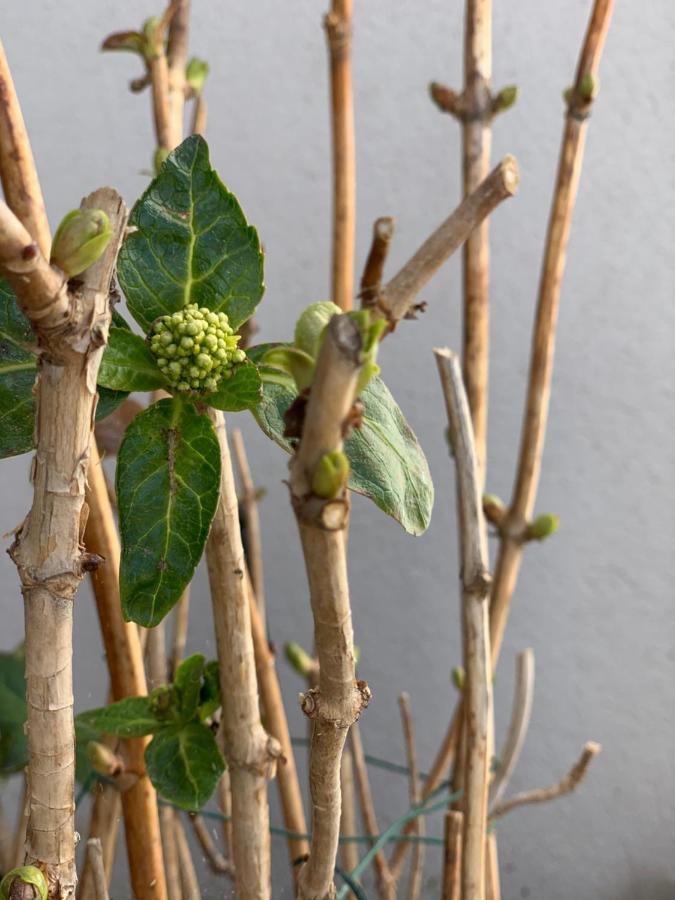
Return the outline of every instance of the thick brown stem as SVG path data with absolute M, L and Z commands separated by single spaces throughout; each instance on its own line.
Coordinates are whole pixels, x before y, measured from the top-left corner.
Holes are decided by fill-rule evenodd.
M 6 202 L 31 236 L 31 240 L 37 244 L 43 257 L 48 261 L 51 247 L 51 239 L 47 215 L 30 144 L 4 49 L 0 41 L 0 178 Z
M 464 826 L 462 864 L 462 895 L 465 900 L 485 900 L 485 843 L 489 770 L 489 738 L 491 714 L 491 680 L 488 614 L 487 604 L 490 585 L 488 568 L 487 535 L 482 509 L 480 479 L 474 446 L 470 413 L 457 357 L 446 350 L 435 350 L 446 406 L 456 465 L 456 473 L 461 565 L 463 621 L 463 650 L 466 681 L 464 693 L 466 754 L 463 798 Z
M 290 464 L 291 497 L 298 524 L 309 583 L 316 649 L 319 661 L 319 684 L 302 695 L 302 709 L 312 721 L 310 760 L 310 790 L 312 801 L 312 844 L 309 859 L 300 871 L 298 897 L 302 900 L 324 900 L 335 896 L 333 876 L 338 844 L 340 820 L 340 761 L 349 729 L 371 697 L 367 684 L 356 681 L 353 636 L 344 532 L 348 512 L 343 489 L 331 501 L 322 501 L 312 493 L 312 478 L 316 465 L 325 453 L 342 449 L 343 426 L 353 405 L 361 364 L 361 338 L 356 324 L 346 316 L 336 316 L 329 323 L 317 363 L 316 373 L 308 402 L 303 432 L 299 446 Z M 325 516 L 328 507 L 339 514 Z
M 463 815 L 460 811 L 448 810 L 445 815 L 443 869 L 442 900 L 461 900 L 461 888 Z
M 211 410 L 210 414 L 217 431 L 221 450 L 221 495 L 207 543 L 206 554 L 218 652 L 222 701 L 222 733 L 231 782 L 234 863 L 236 871 L 236 893 L 239 900 L 268 900 L 271 891 L 269 816 L 266 781 L 273 776 L 280 751 L 277 741 L 266 733 L 261 724 L 244 556 L 239 525 L 237 498 L 224 418 L 222 414 Z
M 354 786 L 354 772 L 352 755 L 347 746 L 342 756 L 340 777 L 341 801 L 340 835 L 341 839 L 353 837 L 358 834 Z M 340 858 L 343 869 L 350 874 L 358 864 L 359 860 L 358 845 L 353 841 L 342 841 L 340 848 Z M 356 896 L 350 892 L 348 898 Z
M 119 595 L 119 576 L 120 544 L 96 443 L 92 440 L 87 496 L 90 513 L 85 534 L 87 550 L 106 560 L 91 576 L 114 700 L 148 694 L 138 627 L 123 620 Z M 138 775 L 138 780 L 122 793 L 127 852 L 134 895 L 141 900 L 158 900 L 167 896 L 156 793 L 145 771 L 144 751 L 149 738 L 139 738 L 123 742 L 122 750 L 127 770 Z
M 354 286 L 355 206 L 355 148 L 351 61 L 352 21 L 353 0 L 332 0 L 331 9 L 325 19 L 330 61 L 332 142 L 333 150 L 333 240 L 332 263 L 332 300 L 344 310 L 351 310 Z
M 83 576 L 82 539 L 86 518 L 85 487 L 96 400 L 96 379 L 110 321 L 108 295 L 114 262 L 126 222 L 126 209 L 116 192 L 104 188 L 83 200 L 82 208 L 104 209 L 111 221 L 114 236 L 102 257 L 84 273 L 77 293 L 69 294 L 65 319 L 58 328 L 45 331 L 43 323 L 53 321 L 52 307 L 63 303 L 61 291 L 36 303 L 32 282 L 23 284 L 10 267 L 3 272 L 15 285 L 25 311 L 38 310 L 33 325 L 41 352 L 36 385 L 36 454 L 32 466 L 33 506 L 17 532 L 11 551 L 20 578 L 24 600 L 26 631 L 27 728 L 29 760 L 27 793 L 29 814 L 26 842 L 26 863 L 41 866 L 49 882 L 49 897 L 61 900 L 74 896 L 76 884 L 74 830 L 74 737 L 72 680 L 72 621 L 74 596 Z M 37 246 L 32 245 L 39 270 L 42 258 Z M 0 269 L 8 255 L 6 245 L 0 253 Z
M 515 157 L 507 156 L 432 234 L 392 280 L 384 287 L 374 311 L 375 316 L 386 318 L 392 331 L 410 309 L 416 297 L 440 266 L 462 245 L 477 226 L 495 209 L 498 204 L 515 193 L 520 178 Z
M 391 217 L 380 217 L 374 222 L 371 247 L 363 272 L 360 288 L 360 293 L 362 308 L 369 308 L 376 303 L 382 280 L 385 263 L 394 234 L 395 228 L 395 220 Z
M 183 120 L 185 101 L 185 76 L 188 54 L 189 32 L 189 21 L 191 0 L 174 0 L 175 9 L 172 15 L 169 27 L 167 52 L 168 66 L 168 88 L 169 110 L 174 134 L 179 142 L 183 134 L 184 126 Z

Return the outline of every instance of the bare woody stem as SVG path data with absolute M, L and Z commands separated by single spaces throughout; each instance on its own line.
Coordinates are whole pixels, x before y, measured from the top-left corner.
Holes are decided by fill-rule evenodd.
M 94 797 L 89 828 L 89 838 L 96 838 L 100 841 L 105 875 L 107 884 L 109 884 L 117 843 L 117 837 L 119 830 L 119 821 L 121 813 L 121 796 L 117 785 L 99 782 L 94 789 Z M 78 890 L 78 900 L 96 900 L 95 874 L 88 856 L 82 870 Z
M 26 229 L 39 248 L 44 259 L 49 260 L 51 239 L 46 211 L 28 136 L 3 46 L 0 41 L 0 178 L 6 202 Z
M 351 310 L 354 286 L 355 206 L 355 148 L 351 61 L 352 23 L 353 0 L 332 0 L 331 9 L 325 19 L 330 61 L 332 144 L 333 148 L 333 241 L 332 264 L 332 300 L 344 310 Z
M 104 255 L 84 273 L 77 293 L 69 294 L 65 310 L 61 278 L 55 274 L 55 292 L 50 296 L 37 296 L 33 277 L 23 282 L 11 254 L 16 249 L 23 258 L 28 246 L 35 274 L 50 268 L 30 238 L 19 251 L 6 236 L 20 234 L 21 225 L 8 229 L 12 216 L 2 205 L 3 226 L 0 232 L 0 269 L 16 290 L 22 306 L 34 326 L 40 353 L 36 386 L 36 455 L 32 465 L 33 506 L 18 531 L 10 552 L 18 570 L 25 606 L 26 642 L 27 722 L 29 761 L 27 798 L 29 814 L 26 843 L 26 863 L 40 865 L 48 878 L 50 899 L 64 900 L 73 896 L 76 883 L 74 829 L 74 736 L 72 682 L 72 629 L 74 597 L 87 565 L 82 552 L 83 525 L 86 518 L 85 487 L 96 398 L 96 379 L 110 321 L 108 294 L 114 263 L 126 222 L 126 210 L 117 193 L 104 188 L 85 199 L 81 207 L 104 209 L 112 223 L 113 237 Z
M 421 801 L 421 793 L 415 736 L 409 695 L 403 692 L 399 697 L 399 704 L 406 750 L 407 765 L 409 770 L 409 799 L 411 807 L 418 806 Z M 408 900 L 416 900 L 420 895 L 423 886 L 424 844 L 420 840 L 414 847 L 410 873 L 408 892 Z M 413 820 L 416 824 L 415 832 L 418 837 L 423 837 L 425 829 L 424 817 L 420 816 Z
M 310 754 L 310 790 L 312 802 L 312 844 L 308 861 L 300 871 L 298 897 L 302 900 L 324 900 L 335 896 L 333 875 L 338 845 L 340 820 L 340 761 L 349 729 L 369 700 L 370 692 L 365 682 L 356 682 L 353 636 L 344 533 L 349 510 L 344 493 L 333 500 L 323 501 L 312 494 L 311 483 L 316 465 L 325 453 L 341 449 L 343 440 L 343 426 L 353 406 L 361 365 L 362 339 L 355 323 L 345 316 L 336 316 L 329 323 L 319 356 L 307 407 L 302 437 L 290 464 L 290 484 L 291 498 L 299 529 L 309 584 L 316 648 L 319 661 L 319 683 L 302 696 L 302 708 L 313 723 Z
M 239 429 L 235 429 L 232 434 L 232 449 L 240 484 L 240 506 L 244 516 L 246 527 L 249 568 L 253 592 L 263 625 L 265 625 L 265 605 L 264 578 L 260 521 L 255 488 L 242 434 Z
M 374 222 L 371 247 L 365 265 L 360 286 L 360 295 L 362 308 L 367 308 L 375 305 L 380 289 L 386 260 L 395 230 L 395 220 L 391 217 L 380 217 Z
M 98 900 L 109 900 L 109 896 L 107 886 L 107 879 L 103 856 L 101 841 L 97 838 L 90 838 L 87 842 L 87 858 L 92 871 L 95 888 L 94 897 Z
M 584 778 L 591 763 L 595 757 L 601 750 L 601 746 L 594 742 L 588 742 L 584 747 L 580 757 L 565 777 L 558 783 L 549 787 L 517 794 L 495 807 L 490 816 L 491 822 L 501 817 L 521 806 L 548 802 L 575 790 Z
M 278 742 L 266 733 L 261 723 L 245 564 L 239 524 L 236 491 L 223 413 L 209 410 L 210 415 L 217 431 L 221 453 L 221 483 L 220 498 L 206 546 L 206 555 L 219 661 L 222 704 L 221 727 L 231 784 L 233 831 L 233 852 L 236 875 L 236 896 L 242 900 L 267 900 L 271 895 L 269 815 L 267 796 L 267 782 L 274 774 L 280 750 Z
M 137 626 L 123 620 L 119 595 L 119 576 L 120 544 L 104 474 L 95 441 L 91 441 L 91 461 L 86 499 L 90 512 L 85 533 L 85 544 L 89 552 L 103 558 L 104 562 L 92 575 L 92 583 L 110 678 L 113 700 L 147 695 L 147 688 L 141 644 Z M 136 738 L 122 742 L 122 752 L 127 769 L 138 776 L 137 781 L 121 794 L 129 865 L 134 894 L 141 900 L 167 897 L 156 793 L 145 769 L 144 754 L 149 738 Z
M 192 0 L 174 0 L 174 10 L 169 27 L 167 52 L 168 70 L 168 92 L 169 108 L 174 136 L 178 136 L 178 141 L 183 134 L 184 126 L 183 120 L 185 103 L 185 75 L 188 56 L 190 4 Z
M 488 610 L 490 579 L 488 568 L 487 535 L 482 510 L 480 478 L 474 446 L 470 413 L 457 357 L 448 350 L 434 350 L 444 395 L 455 456 L 460 545 L 463 621 L 463 648 L 466 682 L 464 693 L 466 751 L 463 804 L 464 820 L 462 868 L 462 897 L 466 900 L 485 900 L 485 843 L 489 770 L 488 746 L 491 714 L 491 688 L 492 672 L 490 662 Z
M 463 815 L 460 811 L 450 810 L 445 813 L 444 832 L 444 848 L 443 871 L 442 900 L 460 900 L 461 894 L 461 884 Z
M 548 232 L 534 333 L 526 409 L 515 494 L 512 508 L 520 511 L 520 515 L 507 514 L 501 530 L 500 548 L 495 565 L 490 607 L 491 653 L 494 669 L 498 659 L 511 601 L 522 558 L 525 513 L 533 509 L 538 483 L 550 393 L 558 303 L 566 255 L 566 248 L 581 167 L 585 130 L 592 99 L 582 97 L 582 83 L 586 75 L 596 75 L 612 10 L 612 0 L 596 0 L 580 56 L 565 123 L 556 185 Z M 437 787 L 451 763 L 457 746 L 459 709 L 455 713 L 425 783 L 425 794 Z M 399 844 L 394 852 L 398 864 L 405 855 L 405 844 Z
M 475 228 L 495 209 L 498 204 L 515 193 L 519 179 L 518 167 L 514 157 L 507 155 L 492 172 L 427 239 L 399 272 L 384 288 L 374 310 L 376 316 L 386 318 L 392 331 L 410 309 L 415 298 L 443 263 L 464 243 Z

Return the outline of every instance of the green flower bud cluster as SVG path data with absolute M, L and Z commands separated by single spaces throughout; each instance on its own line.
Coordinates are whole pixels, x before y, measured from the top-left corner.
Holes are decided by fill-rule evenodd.
M 226 314 L 190 304 L 171 315 L 161 317 L 153 323 L 148 338 L 150 349 L 169 384 L 178 392 L 216 392 L 220 380 L 230 378 L 236 367 L 245 360 L 245 352 L 236 348 L 241 336 L 234 334 Z

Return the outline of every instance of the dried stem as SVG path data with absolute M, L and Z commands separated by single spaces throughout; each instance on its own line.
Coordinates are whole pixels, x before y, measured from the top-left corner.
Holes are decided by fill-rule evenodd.
M 588 76 L 594 77 L 598 67 L 612 10 L 612 0 L 595 0 L 593 10 L 580 56 L 574 85 L 569 98 L 552 209 L 550 216 L 541 278 L 532 346 L 526 405 L 513 499 L 501 529 L 501 537 L 490 607 L 493 667 L 497 663 L 509 609 L 522 558 L 523 532 L 533 511 L 538 487 L 550 399 L 558 311 L 568 240 L 583 159 L 584 142 L 592 96 L 583 94 Z
M 402 693 L 399 697 L 399 704 L 406 750 L 407 765 L 410 773 L 409 778 L 410 782 L 409 797 L 411 807 L 418 806 L 421 800 L 421 792 L 414 729 L 410 704 L 410 699 L 408 693 Z M 423 883 L 424 853 L 424 844 L 420 841 L 415 844 L 412 857 L 408 892 L 408 900 L 416 900 L 420 895 Z M 424 834 L 424 819 L 421 815 L 415 818 L 416 826 L 415 833 L 421 838 Z
M 166 868 L 165 874 L 167 886 L 168 900 L 182 900 L 183 896 L 180 868 L 176 838 L 176 830 L 175 823 L 178 816 L 177 810 L 170 806 L 162 804 L 159 809 L 160 819 L 160 829 L 164 859 Z
M 499 759 L 499 766 L 490 789 L 489 806 L 493 808 L 498 805 L 518 762 L 527 733 L 531 714 L 534 686 L 534 652 L 529 648 L 516 655 L 516 677 L 513 703 L 509 727 Z
M 445 813 L 442 900 L 460 900 L 461 894 L 462 848 L 463 820 L 463 814 L 456 810 L 450 810 Z
M 298 523 L 309 584 L 319 668 L 319 684 L 302 695 L 302 709 L 313 722 L 310 755 L 310 790 L 312 801 L 312 844 L 308 861 L 300 871 L 298 897 L 302 900 L 323 900 L 334 895 L 333 874 L 338 845 L 340 818 L 340 761 L 348 731 L 368 702 L 370 692 L 365 682 L 356 682 L 353 637 L 344 533 L 348 511 L 343 492 L 333 500 L 322 501 L 311 493 L 312 476 L 319 459 L 327 452 L 342 449 L 343 426 L 353 406 L 361 364 L 361 337 L 355 322 L 344 316 L 336 316 L 329 323 L 317 363 L 315 378 L 308 401 L 303 432 L 299 446 L 290 464 L 290 482 L 291 498 Z
M 29 817 L 26 842 L 26 863 L 41 865 L 48 879 L 50 898 L 71 898 L 75 893 L 74 798 L 74 736 L 72 682 L 72 624 L 74 596 L 84 574 L 81 542 L 85 513 L 84 495 L 96 398 L 96 379 L 110 321 L 108 294 L 114 263 L 126 222 L 126 209 L 119 196 L 109 188 L 87 196 L 81 207 L 105 209 L 110 219 L 114 236 L 102 257 L 84 273 L 76 294 L 64 293 L 60 283 L 53 295 L 35 295 L 35 280 L 18 278 L 8 234 L 18 235 L 23 228 L 3 203 L 3 224 L 14 219 L 15 227 L 8 232 L 0 228 L 0 269 L 14 286 L 22 306 L 32 322 L 40 351 L 36 389 L 36 455 L 32 465 L 33 505 L 17 532 L 11 551 L 20 578 L 25 606 Z M 34 273 L 48 266 L 35 244 L 23 242 L 30 247 Z M 57 326 L 54 310 L 62 307 L 66 301 Z
M 277 768 L 277 781 L 285 828 L 296 834 L 305 834 L 307 830 L 303 802 L 283 700 L 277 674 L 275 657 L 268 644 L 258 605 L 249 590 L 251 626 L 259 691 L 267 730 L 279 743 L 281 754 Z M 309 847 L 306 838 L 288 837 L 288 846 L 291 863 L 306 855 Z
M 169 26 L 167 50 L 168 70 L 168 96 L 170 113 L 174 134 L 182 136 L 184 128 L 185 87 L 186 83 L 185 75 L 188 58 L 189 28 L 189 21 L 191 0 L 174 0 L 174 9 Z
M 92 582 L 111 683 L 112 696 L 115 701 L 132 696 L 145 696 L 147 688 L 140 637 L 137 625 L 123 621 L 119 593 L 120 544 L 96 443 L 92 441 L 90 466 L 86 499 L 90 512 L 85 533 L 85 544 L 88 550 L 104 559 L 105 563 L 92 574 Z M 138 738 L 122 742 L 122 751 L 127 769 L 137 774 L 138 779 L 122 796 L 127 851 L 134 895 L 141 899 L 167 897 L 156 793 L 145 771 L 144 754 L 149 738 Z
M 341 800 L 340 837 L 345 838 L 354 837 L 358 832 L 356 817 L 354 785 L 354 773 L 353 758 L 349 747 L 345 747 L 342 757 L 340 778 Z M 346 872 L 350 873 L 355 869 L 359 861 L 358 845 L 353 841 L 341 842 L 340 851 L 341 864 Z M 350 893 L 348 897 L 354 897 L 354 893 Z
M 196 134 L 205 135 L 208 113 L 208 109 L 207 102 L 203 95 L 199 94 L 193 101 L 193 113 L 191 125 L 191 133 Z
M 522 806 L 547 802 L 574 791 L 584 778 L 590 765 L 594 758 L 601 750 L 601 746 L 594 742 L 588 742 L 584 747 L 581 755 L 565 777 L 559 782 L 549 787 L 520 793 L 515 795 L 506 801 L 497 805 L 491 812 L 489 820 L 493 821 Z
M 462 865 L 462 895 L 465 900 L 484 900 L 485 842 L 489 769 L 488 745 L 491 713 L 491 679 L 488 614 L 487 603 L 490 585 L 485 521 L 482 513 L 481 490 L 468 404 L 457 357 L 448 350 L 434 350 L 442 385 L 455 455 L 460 544 L 463 618 L 463 649 L 466 684 L 464 690 L 466 753 L 463 802 L 464 822 Z
M 181 875 L 183 897 L 187 900 L 201 900 L 201 894 L 198 880 L 191 854 L 188 840 L 181 819 L 179 815 L 174 815 L 174 822 L 175 840 Z
M 102 848 L 100 839 L 96 838 L 90 838 L 87 842 L 87 856 L 89 864 L 93 873 L 93 878 L 95 889 L 94 897 L 98 900 L 109 900 L 106 872 L 104 865 Z
M 109 884 L 119 831 L 119 821 L 121 814 L 121 796 L 117 785 L 99 782 L 95 786 L 89 829 L 89 839 L 97 838 L 101 845 L 103 862 L 107 885 Z M 78 886 L 78 894 L 79 900 L 96 900 L 96 891 L 93 868 L 87 855 Z
M 332 0 L 331 9 L 325 18 L 325 23 L 330 59 L 332 146 L 333 152 L 333 239 L 332 262 L 332 300 L 344 310 L 351 310 L 354 281 L 355 211 L 355 148 L 351 61 L 352 23 L 353 0 Z
M 380 217 L 374 222 L 371 247 L 363 272 L 360 288 L 360 294 L 362 309 L 375 305 L 381 286 L 384 267 L 395 230 L 395 220 L 391 217 Z
M 354 772 L 364 830 L 371 840 L 371 847 L 380 835 L 380 830 L 376 815 L 360 731 L 358 724 L 353 724 L 350 733 L 350 738 L 354 767 Z M 379 894 L 385 900 L 396 897 L 395 884 L 390 871 L 384 851 L 380 850 L 374 857 L 374 864 L 377 876 Z
M 226 769 L 221 778 L 218 787 L 218 803 L 224 818 L 223 823 L 223 840 L 228 860 L 233 859 L 233 851 L 232 826 L 231 815 L 232 811 L 231 806 L 231 787 L 229 773 Z
M 375 308 L 375 314 L 388 320 L 392 331 L 411 308 L 415 298 L 438 269 L 466 240 L 475 228 L 495 209 L 498 204 L 515 193 L 519 179 L 518 167 L 514 157 L 506 156 L 496 168 L 484 180 L 431 235 L 399 272 L 383 289 Z
M 270 849 L 267 780 L 273 776 L 280 751 L 277 741 L 266 733 L 261 723 L 244 555 L 242 545 L 234 478 L 223 413 L 209 410 L 221 445 L 221 485 L 220 498 L 207 543 L 206 554 L 217 644 L 222 702 L 221 728 L 231 781 L 233 836 L 233 855 L 236 874 L 236 893 L 239 900 L 262 900 L 271 896 Z
M 239 429 L 234 429 L 232 436 L 232 449 L 238 475 L 240 487 L 239 505 L 243 513 L 246 525 L 248 566 L 255 598 L 264 628 L 266 613 L 265 607 L 264 580 L 261 534 L 256 492 L 242 434 Z
M 225 874 L 231 876 L 235 873 L 232 864 L 221 854 L 216 845 L 202 816 L 198 814 L 190 814 L 193 829 L 209 865 L 212 871 L 217 874 Z
M 36 243 L 43 257 L 48 260 L 51 246 L 51 238 L 47 216 L 33 156 L 22 113 L 3 46 L 0 41 L 0 179 L 7 204 L 31 236 L 24 246 L 32 242 Z

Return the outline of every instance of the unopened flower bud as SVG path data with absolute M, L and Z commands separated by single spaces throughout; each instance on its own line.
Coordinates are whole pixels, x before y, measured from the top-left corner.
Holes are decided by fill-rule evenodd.
M 465 681 L 466 681 L 464 668 L 460 667 L 456 667 L 452 669 L 451 676 L 452 682 L 456 689 L 460 692 L 464 691 Z
M 316 466 L 311 481 L 312 492 L 317 496 L 326 499 L 332 499 L 338 496 L 345 487 L 349 474 L 349 462 L 343 451 L 332 451 L 322 456 Z
M 504 112 L 513 106 L 517 101 L 519 94 L 519 89 L 517 85 L 508 85 L 501 89 L 494 98 L 493 103 L 493 109 L 495 113 Z
M 547 513 L 538 516 L 528 527 L 525 534 L 526 540 L 537 540 L 541 541 L 552 535 L 558 530 L 560 522 L 559 516 Z
M 105 745 L 96 741 L 89 741 L 86 746 L 86 755 L 94 771 L 103 776 L 110 777 L 118 774 L 123 768 L 122 762 L 112 749 Z
M 482 500 L 482 506 L 486 520 L 497 527 L 502 521 L 506 511 L 504 503 L 497 495 L 491 494 L 484 494 Z
M 94 263 L 102 254 L 109 242 L 112 234 L 109 218 L 103 210 L 77 209 L 68 213 L 61 222 L 55 235 L 51 255 L 51 263 L 63 271 L 69 279 L 81 273 Z
M 167 718 L 174 704 L 175 699 L 173 686 L 169 685 L 163 685 L 154 689 L 149 696 L 151 711 L 159 718 Z
M 209 73 L 209 64 L 204 60 L 195 57 L 190 60 L 186 68 L 186 80 L 187 84 L 194 95 L 198 95 L 202 92 L 206 78 Z

